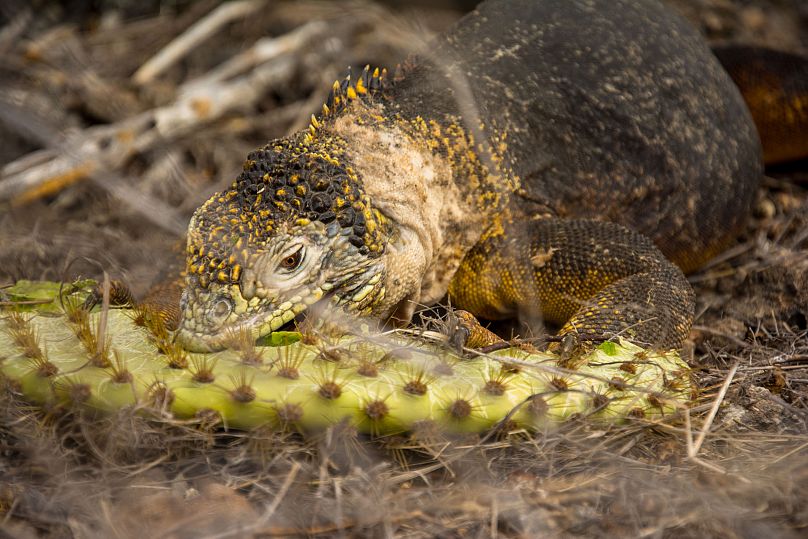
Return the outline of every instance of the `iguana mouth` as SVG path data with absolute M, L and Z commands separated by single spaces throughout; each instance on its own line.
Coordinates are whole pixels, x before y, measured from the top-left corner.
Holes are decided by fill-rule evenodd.
M 234 336 L 248 334 L 251 339 L 258 340 L 279 331 L 294 330 L 297 324 L 310 317 L 321 318 L 324 311 L 350 313 L 360 316 L 368 316 L 373 309 L 373 305 L 384 297 L 385 286 L 380 274 L 368 272 L 353 276 L 349 285 L 343 284 L 338 291 L 331 286 L 325 285 L 305 291 L 298 290 L 293 297 L 275 305 L 246 300 L 240 295 L 238 287 L 227 287 L 214 290 L 187 288 L 183 295 L 182 308 L 183 316 L 174 339 L 191 352 L 211 352 L 225 349 L 233 342 Z M 217 320 L 216 309 L 220 302 L 229 304 L 231 312 Z
M 324 294 L 320 289 L 312 291 L 305 296 L 297 295 L 294 302 L 286 301 L 272 309 L 256 308 L 245 302 L 237 293 L 230 295 L 245 310 L 237 315 L 233 314 L 234 319 L 220 324 L 210 323 L 209 313 L 221 299 L 200 302 L 198 297 L 194 305 L 204 306 L 204 310 L 183 308 L 184 316 L 174 337 L 183 347 L 193 352 L 210 352 L 227 348 L 235 336 L 247 334 L 255 341 L 274 332 L 293 328 L 295 323 L 303 319 L 308 313 L 309 307 L 320 302 Z

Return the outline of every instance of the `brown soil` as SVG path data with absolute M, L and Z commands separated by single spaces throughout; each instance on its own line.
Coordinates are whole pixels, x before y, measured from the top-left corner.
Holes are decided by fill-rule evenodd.
M 199 537 L 305 536 L 520 537 L 554 536 L 801 537 L 808 528 L 808 161 L 769 170 L 752 218 L 736 245 L 690 278 L 699 299 L 689 358 L 702 391 L 687 422 L 648 426 L 641 421 L 610 427 L 574 421 L 548 433 L 448 439 L 438 432 L 419 432 L 410 437 L 370 441 L 338 426 L 314 440 L 278 433 L 238 433 L 150 420 L 128 413 L 105 419 L 35 413 L 6 392 L 0 405 L 0 535 L 12 537 Z M 226 25 L 150 81 L 137 85 L 131 78 L 142 64 L 217 5 L 214 1 L 182 2 L 75 1 L 59 4 L 19 0 L 0 5 L 0 167 L 0 284 L 22 278 L 68 279 L 79 275 L 100 276 L 101 269 L 124 279 L 141 294 L 171 262 L 192 209 L 233 179 L 249 149 L 303 126 L 347 65 L 395 65 L 414 44 L 458 18 L 460 3 L 427 4 L 399 9 L 357 2 L 273 2 Z M 292 62 L 258 92 L 219 114 L 214 111 L 222 93 L 192 102 L 193 125 L 172 131 L 175 121 L 147 141 L 129 126 L 98 137 L 94 131 L 178 101 L 178 89 L 267 36 L 280 36 L 311 20 L 327 21 L 325 32 L 289 53 Z M 808 8 L 799 0 L 670 0 L 713 40 L 761 44 L 808 54 Z M 46 159 L 63 159 L 62 184 L 45 193 L 25 189 L 4 193 L 3 183 L 21 170 L 33 170 Z M 707 434 L 698 452 L 687 447 L 703 430 Z M 728 391 L 718 391 L 732 373 Z M 97 153 L 83 153 L 91 142 Z

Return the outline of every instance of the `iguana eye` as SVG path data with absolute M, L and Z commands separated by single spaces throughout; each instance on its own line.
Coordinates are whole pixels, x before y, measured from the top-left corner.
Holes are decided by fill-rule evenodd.
M 232 301 L 224 297 L 221 297 L 215 301 L 211 310 L 208 315 L 208 318 L 215 322 L 220 322 L 229 316 L 234 307 Z
M 301 265 L 303 258 L 303 247 L 301 246 L 295 251 L 285 256 L 281 261 L 278 268 L 288 271 L 292 271 L 297 269 Z

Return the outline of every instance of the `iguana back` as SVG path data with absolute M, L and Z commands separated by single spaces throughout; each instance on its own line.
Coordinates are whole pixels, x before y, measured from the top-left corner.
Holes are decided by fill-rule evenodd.
M 545 210 L 563 218 L 594 218 L 623 224 L 652 238 L 665 254 L 686 271 L 693 270 L 727 245 L 744 221 L 762 175 L 761 148 L 754 124 L 738 91 L 694 28 L 654 0 L 520 0 L 484 2 L 440 40 L 437 46 L 395 84 L 392 100 L 404 110 L 427 117 L 459 112 L 469 124 L 469 111 L 477 113 L 485 134 L 506 133 L 505 159 L 521 181 L 521 191 L 511 200 L 531 215 Z

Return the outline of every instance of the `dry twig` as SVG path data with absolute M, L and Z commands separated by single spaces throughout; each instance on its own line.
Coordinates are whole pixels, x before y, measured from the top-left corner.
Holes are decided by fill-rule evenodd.
M 222 27 L 235 20 L 246 17 L 256 12 L 266 4 L 265 0 L 239 0 L 221 5 L 173 40 L 139 68 L 132 77 L 134 83 L 141 86 L 149 83 L 156 77 L 197 47 L 201 43 L 215 33 Z
M 306 24 L 284 37 L 283 46 L 274 49 L 275 55 L 267 54 L 262 55 L 263 63 L 248 73 L 231 81 L 212 80 L 202 84 L 192 84 L 172 103 L 107 126 L 88 128 L 68 138 L 62 148 L 44 150 L 27 155 L 5 166 L 0 173 L 0 201 L 10 201 L 14 204 L 22 204 L 44 195 L 53 193 L 83 178 L 98 175 L 100 186 L 105 187 L 104 177 L 108 172 L 120 169 L 132 156 L 167 143 L 191 132 L 199 126 L 217 119 L 232 110 L 253 105 L 269 88 L 287 81 L 295 72 L 294 52 L 298 51 L 325 32 L 325 24 L 318 21 Z

